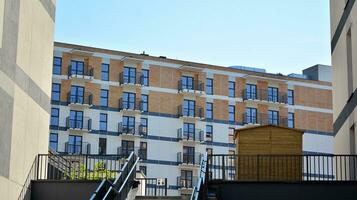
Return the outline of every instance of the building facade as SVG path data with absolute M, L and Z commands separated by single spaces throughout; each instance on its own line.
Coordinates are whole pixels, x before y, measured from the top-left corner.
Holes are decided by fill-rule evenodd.
M 200 159 L 205 152 L 217 154 L 235 153 L 235 145 L 233 139 L 234 129 L 248 126 L 252 124 L 272 124 L 303 129 L 305 133 L 303 137 L 303 153 L 333 153 L 332 116 L 332 90 L 331 83 L 260 72 L 195 63 L 159 57 L 60 43 L 55 43 L 52 85 L 52 100 L 50 134 L 50 147 L 59 152 L 74 154 L 121 154 L 126 155 L 135 150 L 142 158 L 139 168 L 149 177 L 157 177 L 168 178 L 169 194 L 189 194 L 196 181 Z
M 357 112 L 356 108 L 357 102 L 357 58 L 356 54 L 357 44 L 357 27 L 352 24 L 357 22 L 357 6 L 354 0 L 344 1 L 330 0 L 331 36 L 332 37 L 331 46 L 333 73 L 333 113 L 335 142 L 335 153 L 340 154 L 356 154 L 357 145 L 356 138 L 356 128 Z
M 53 42 L 55 7 L 55 0 L 29 0 L 25 1 L 15 0 L 0 0 L 0 199 L 18 199 L 18 198 L 37 154 L 48 152 L 48 141 L 49 135 L 48 130 L 50 115 L 50 109 L 51 83 L 52 71 L 51 67 L 53 51 Z

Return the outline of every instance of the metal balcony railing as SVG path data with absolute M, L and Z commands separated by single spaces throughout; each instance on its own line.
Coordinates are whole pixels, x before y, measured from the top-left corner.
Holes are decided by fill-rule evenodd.
M 69 144 L 69 142 L 66 142 L 65 145 L 65 152 L 63 153 L 70 154 L 75 154 L 79 155 L 84 154 L 91 154 L 91 144 L 86 142 L 82 142 L 81 144 Z
M 184 82 L 181 80 L 179 80 L 178 83 L 178 91 L 185 91 L 183 90 L 191 91 L 195 91 L 204 92 L 205 90 L 205 86 L 203 82 L 198 80 L 194 80 L 192 85 L 187 85 L 182 83 Z
M 76 95 L 71 95 L 71 92 L 68 92 L 67 95 L 67 100 L 68 104 L 81 104 L 92 105 L 93 99 L 93 95 L 89 92 L 85 92 L 83 96 L 82 95 L 74 94 Z
M 204 131 L 200 129 L 194 129 L 194 132 L 183 131 L 183 128 L 181 128 L 177 130 L 177 138 L 180 140 L 194 141 L 203 142 L 204 140 Z
M 133 152 L 141 158 L 139 159 L 146 160 L 147 158 L 147 149 L 143 149 L 139 147 L 127 148 L 129 147 L 118 147 L 117 150 L 117 154 L 123 157 L 127 157 Z
M 85 64 L 83 68 L 79 68 L 73 67 L 70 65 L 68 67 L 68 75 L 69 77 L 86 78 L 86 77 L 93 78 L 93 67 L 91 65 Z
M 178 116 L 181 117 L 186 117 L 199 118 L 203 119 L 204 117 L 204 109 L 201 107 L 196 106 L 194 109 L 192 109 L 184 108 L 183 105 L 179 105 L 178 108 Z
M 193 189 L 197 184 L 197 179 L 199 179 L 195 176 L 185 177 L 178 176 L 180 177 L 177 177 L 177 186 L 181 189 Z
M 122 71 L 119 75 L 119 82 L 121 85 L 126 84 L 131 84 L 138 85 L 136 84 L 143 85 L 144 85 L 144 80 L 143 82 L 144 78 L 142 74 L 140 73 L 142 72 L 137 72 L 133 75 L 129 76 L 125 76 L 123 72 Z
M 133 102 L 125 100 L 122 98 L 120 98 L 119 101 L 118 106 L 119 104 L 119 111 L 124 110 L 131 110 L 135 111 L 133 110 L 141 111 L 143 110 L 142 101 L 138 98 Z
M 120 134 L 124 134 L 136 136 L 143 136 L 147 135 L 147 127 L 144 126 L 139 123 L 135 123 L 134 125 L 130 125 L 124 124 L 121 122 L 119 122 L 118 125 L 118 133 Z
M 200 164 L 200 161 L 203 156 L 203 154 L 201 153 L 187 154 L 189 153 L 178 152 L 177 155 L 177 162 L 180 164 L 198 165 Z
M 287 103 L 287 93 L 285 92 L 278 92 L 278 94 L 277 95 L 273 95 L 268 92 L 268 90 L 260 89 L 255 90 L 257 91 L 251 91 L 243 90 L 242 93 L 243 100 L 258 100 L 271 102 L 282 103 Z
M 251 124 L 270 125 L 274 125 L 286 127 L 288 126 L 288 121 L 287 117 L 279 117 L 275 119 L 270 118 L 268 114 L 264 113 L 258 113 L 255 115 L 247 115 L 245 112 L 243 115 L 243 124 Z
M 66 125 L 67 129 L 72 129 L 87 130 L 91 130 L 92 122 L 92 120 L 88 117 L 83 117 L 83 120 L 72 119 L 69 117 L 67 117 L 66 120 Z

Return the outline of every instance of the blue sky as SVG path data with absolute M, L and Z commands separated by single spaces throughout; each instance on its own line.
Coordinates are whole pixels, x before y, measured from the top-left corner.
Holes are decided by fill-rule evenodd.
M 214 0 L 74 0 L 57 0 L 55 40 L 58 41 L 111 49 L 139 53 L 143 51 L 151 55 L 157 56 L 162 55 L 171 58 L 225 66 L 238 65 L 265 68 L 268 72 L 285 74 L 292 73 L 301 73 L 302 69 L 315 64 L 330 64 L 329 0 L 323 0 L 224 0 L 220 1 Z

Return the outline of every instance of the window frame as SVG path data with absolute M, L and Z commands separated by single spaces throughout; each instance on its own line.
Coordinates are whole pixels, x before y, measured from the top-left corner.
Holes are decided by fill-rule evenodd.
M 109 90 L 105 89 L 101 89 L 100 94 L 100 106 L 103 107 L 108 107 L 109 94 Z M 103 101 L 105 101 L 105 105 L 104 106 Z M 107 94 L 105 95 L 102 94 Z
M 110 65 L 106 63 L 102 63 L 101 68 L 101 80 L 104 81 L 109 81 L 109 75 Z M 104 70 L 104 66 L 108 68 L 105 68 L 108 70 Z M 106 78 L 105 76 L 106 73 Z
M 258 119 L 257 118 L 257 108 L 250 107 L 246 107 L 245 112 L 246 110 L 246 123 L 258 124 L 257 123 Z
M 213 126 L 212 125 L 208 125 L 207 123 L 206 128 L 206 141 L 213 142 Z
M 54 150 L 57 151 L 58 151 L 58 133 L 52 133 L 51 131 L 49 139 L 49 147 Z M 50 136 L 55 136 L 56 139 L 54 141 L 53 138 Z M 55 144 L 55 148 L 52 148 L 52 144 Z
M 133 111 L 136 107 L 136 93 L 130 92 L 123 92 L 122 97 L 122 105 L 123 109 L 133 109 Z
M 246 98 L 249 99 L 257 99 L 257 86 L 255 84 L 251 84 L 247 83 L 246 86 Z
M 182 82 L 181 87 L 183 89 L 194 90 L 195 86 L 194 88 L 194 77 L 188 76 L 181 76 L 181 84 Z
M 141 111 L 146 112 L 148 112 L 149 100 L 149 96 L 146 94 L 142 94 L 141 97 Z
M 211 102 L 206 102 L 206 119 L 213 119 L 213 103 Z M 211 114 L 211 116 L 207 116 L 209 115 L 210 112 Z M 208 109 L 208 107 L 209 107 L 212 109 Z M 208 106 L 209 104 L 210 106 Z
M 268 87 L 268 101 L 275 102 L 279 102 L 279 88 L 275 87 Z
M 50 123 L 51 126 L 59 126 L 59 122 L 60 110 L 59 108 L 51 108 L 51 112 Z M 54 115 L 54 112 L 52 111 L 56 110 L 57 114 L 58 115 Z M 56 123 L 54 124 L 53 122 L 55 121 Z
M 288 105 L 294 105 L 294 90 L 292 90 L 288 89 L 287 94 L 287 101 Z
M 124 66 L 123 73 L 123 79 L 124 83 L 129 83 L 136 84 L 136 68 L 132 67 Z
M 71 64 L 70 70 L 70 74 L 73 75 L 73 74 L 76 75 L 84 75 L 84 61 L 71 60 L 70 64 Z M 81 66 L 78 65 L 81 64 Z
M 52 74 L 57 75 L 61 75 L 62 65 L 62 58 L 60 57 L 54 56 L 53 59 L 53 69 Z M 56 63 L 56 60 L 59 60 L 59 64 Z M 58 70 L 60 71 L 57 71 Z
M 82 152 L 83 138 L 82 136 L 74 135 L 69 135 L 68 138 L 68 140 L 67 153 L 75 154 L 79 153 L 80 155 Z M 69 138 L 73 138 L 73 143 L 71 143 L 71 139 Z M 71 145 L 74 147 L 72 148 L 71 148 L 68 146 Z M 69 148 L 70 149 L 72 150 L 70 152 Z M 79 139 L 81 140 L 78 140 Z
M 268 110 L 268 124 L 275 125 L 279 125 L 280 121 L 279 123 L 279 111 L 273 110 Z
M 195 162 L 195 147 L 189 146 L 183 146 L 182 157 L 182 162 L 185 163 L 194 164 Z
M 100 113 L 99 120 L 99 130 L 101 131 L 105 131 L 106 133 L 108 126 L 107 128 L 108 122 L 108 114 L 104 113 Z M 105 118 L 102 118 L 103 117 Z
M 190 123 L 184 122 L 183 127 L 183 137 L 186 139 L 194 139 L 195 137 L 195 125 L 194 123 Z
M 229 113 L 228 117 L 228 121 L 231 122 L 235 122 L 235 106 L 233 105 L 228 105 L 228 115 Z M 231 118 L 233 115 L 233 121 Z M 230 110 L 233 108 L 233 111 Z
M 236 94 L 235 96 L 235 82 L 233 81 L 228 81 L 228 97 L 235 98 Z
M 206 78 L 206 94 L 209 95 L 213 95 L 213 79 L 211 78 Z M 210 85 L 209 83 L 210 81 Z
M 141 71 L 142 77 L 142 85 L 147 86 L 149 86 L 149 70 L 147 69 L 142 69 L 142 73 Z
M 85 89 L 83 86 L 71 85 L 70 92 L 70 102 L 83 104 L 84 103 L 84 99 Z M 74 97 L 74 102 L 73 100 Z
M 184 99 L 183 108 L 183 112 L 184 116 L 196 117 L 195 116 L 195 110 L 196 104 L 195 100 Z M 187 104 L 187 108 L 186 106 Z
M 84 112 L 82 111 L 74 110 L 70 110 L 70 118 L 69 116 L 70 123 L 70 127 L 73 128 L 81 128 L 82 130 L 84 123 L 83 121 L 84 117 Z M 74 127 L 71 127 L 71 121 L 74 121 Z M 79 123 L 79 127 L 77 126 Z M 72 114 L 73 112 L 74 114 L 74 115 Z M 80 116 L 79 114 L 80 112 Z
M 295 126 L 295 118 L 294 113 L 290 112 L 288 112 L 288 122 L 287 126 L 290 128 L 294 128 Z M 292 123 L 292 126 L 290 126 L 290 123 Z
M 51 98 L 52 101 L 56 101 L 59 102 L 61 97 L 61 84 L 59 83 L 52 83 L 52 87 Z M 58 89 L 57 91 L 57 87 L 56 90 L 54 90 L 58 85 Z M 55 99 L 55 95 L 56 97 L 58 94 L 58 98 Z

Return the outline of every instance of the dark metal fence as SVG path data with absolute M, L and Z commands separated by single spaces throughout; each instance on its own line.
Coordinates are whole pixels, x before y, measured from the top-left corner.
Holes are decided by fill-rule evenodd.
M 177 138 L 180 140 L 194 141 L 203 142 L 204 140 L 204 131 L 200 129 L 194 129 L 193 132 L 183 131 L 183 129 L 181 128 L 177 130 Z
M 183 105 L 179 105 L 178 108 L 178 117 L 186 117 L 199 118 L 201 119 L 205 117 L 204 114 L 204 109 L 201 107 L 197 106 L 196 105 L 194 109 L 188 109 L 183 107 Z
M 278 116 L 278 117 L 274 119 L 270 118 L 268 114 L 264 113 L 257 113 L 254 115 L 247 115 L 245 112 L 243 115 L 243 124 L 251 124 L 270 125 L 274 125 L 287 127 L 288 125 L 288 121 L 287 117 L 282 116 Z
M 144 77 L 141 72 L 130 73 L 132 74 L 128 75 L 129 74 L 124 74 L 124 72 L 121 72 L 119 75 L 119 83 L 122 84 L 137 84 L 144 85 Z
M 167 178 L 161 178 L 163 179 L 157 178 L 136 178 L 137 181 L 139 181 L 139 183 L 137 195 L 140 196 L 167 196 Z
M 267 90 L 263 89 L 259 89 L 252 91 L 248 91 L 248 93 L 246 89 L 242 91 L 242 96 L 244 100 L 257 100 L 273 102 L 282 103 L 286 104 L 287 102 L 287 93 L 285 92 L 278 92 L 277 94 L 273 94 Z
M 186 84 L 181 80 L 179 80 L 178 83 L 178 91 L 190 90 L 194 91 L 198 91 L 202 92 L 205 91 L 205 85 L 202 81 L 194 80 L 193 80 L 192 84 Z

